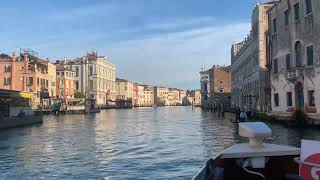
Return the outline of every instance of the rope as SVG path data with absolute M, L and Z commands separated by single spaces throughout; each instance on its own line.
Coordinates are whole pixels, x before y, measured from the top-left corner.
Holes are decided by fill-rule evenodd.
M 243 169 L 248 173 L 253 174 L 259 176 L 263 179 L 265 179 L 265 176 L 261 173 L 249 170 L 245 167 L 246 163 L 244 162 L 242 166 Z

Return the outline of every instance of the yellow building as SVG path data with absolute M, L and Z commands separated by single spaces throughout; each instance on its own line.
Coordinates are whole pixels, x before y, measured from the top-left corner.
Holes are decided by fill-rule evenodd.
M 142 106 L 146 107 L 150 107 L 154 106 L 154 93 L 152 87 L 145 86 L 144 89 L 143 94 L 144 92 L 143 103 L 142 101 Z
M 164 106 L 169 105 L 168 98 L 168 93 L 169 89 L 165 87 L 163 87 L 155 86 L 154 89 L 154 103 L 158 106 Z
M 133 98 L 133 83 L 129 82 L 128 80 L 122 79 L 117 78 L 116 81 L 116 100 L 132 100 Z
M 194 95 L 194 105 L 196 106 L 200 106 L 201 104 L 201 95 L 200 90 L 195 90 Z
M 180 97 L 180 93 L 178 89 L 173 88 L 169 88 L 168 95 L 168 105 L 171 106 L 175 106 L 179 105 Z

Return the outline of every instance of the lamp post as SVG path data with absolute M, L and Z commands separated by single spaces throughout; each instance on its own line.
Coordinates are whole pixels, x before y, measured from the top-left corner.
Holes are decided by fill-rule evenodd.
M 255 98 L 257 96 L 253 95 L 249 94 L 251 95 L 246 95 L 243 97 L 248 98 L 249 98 L 249 106 L 250 112 L 252 110 L 251 105 L 252 107 L 252 102 L 251 98 Z

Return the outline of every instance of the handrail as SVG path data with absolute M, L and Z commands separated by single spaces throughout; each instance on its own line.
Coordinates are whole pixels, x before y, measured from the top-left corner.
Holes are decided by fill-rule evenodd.
M 301 158 L 297 157 L 293 159 L 295 160 L 294 161 L 298 164 L 307 165 L 308 166 L 320 168 L 320 164 L 317 164 L 308 162 L 300 161 L 300 159 Z

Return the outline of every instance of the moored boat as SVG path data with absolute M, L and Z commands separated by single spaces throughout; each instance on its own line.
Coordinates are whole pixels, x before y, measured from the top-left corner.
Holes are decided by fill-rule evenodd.
M 246 122 L 244 123 L 239 123 L 239 134 L 240 136 L 249 138 L 249 143 L 236 144 L 228 148 L 214 158 L 208 160 L 205 165 L 193 178 L 193 180 L 216 180 L 243 179 L 247 180 L 256 179 L 303 179 L 299 174 L 299 168 L 300 164 L 304 164 L 312 169 L 313 168 L 319 168 L 320 160 L 318 164 L 301 162 L 297 160 L 300 156 L 300 148 L 293 147 L 282 145 L 263 143 L 263 139 L 271 136 L 271 129 L 263 123 L 259 122 Z M 313 169 L 313 171 L 317 171 Z M 320 176 L 320 168 L 319 171 Z
M 0 129 L 10 128 L 15 127 L 38 123 L 42 123 L 43 119 L 42 118 L 42 113 L 40 112 L 34 112 L 32 108 L 33 94 L 28 92 L 24 92 L 8 90 L 0 90 Z

